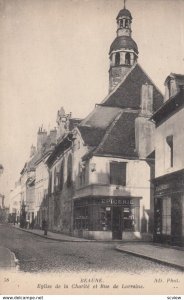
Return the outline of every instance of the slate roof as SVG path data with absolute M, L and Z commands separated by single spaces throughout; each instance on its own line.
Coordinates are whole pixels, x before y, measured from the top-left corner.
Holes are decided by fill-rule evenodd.
M 120 83 L 105 99 L 102 103 L 105 106 L 110 106 L 115 107 L 126 108 L 139 109 L 141 105 L 141 88 L 143 84 L 147 83 L 153 85 L 153 100 L 154 98 L 153 107 L 153 111 L 155 111 L 162 105 L 163 101 L 163 96 L 162 94 L 154 84 L 145 72 L 140 66 L 141 65 L 137 64 L 136 65 L 132 67 L 127 75 Z
M 97 127 L 99 128 L 106 129 L 107 127 L 114 119 L 121 110 L 120 108 L 116 107 L 112 107 L 97 105 L 94 110 L 81 122 L 79 126 Z
M 134 111 L 126 112 L 128 111 L 120 111 L 111 123 L 104 129 L 97 127 L 92 127 L 92 128 L 85 126 L 77 127 L 80 131 L 82 137 L 86 145 L 90 146 L 88 153 L 82 159 L 86 159 L 95 155 L 119 156 L 133 158 L 137 157 L 137 153 L 135 151 L 135 120 L 139 113 Z
M 124 8 L 121 10 L 120 11 L 116 19 L 118 19 L 120 17 L 126 16 L 130 17 L 131 20 L 132 18 L 130 11 L 125 8 Z
M 138 116 L 140 112 L 141 100 L 141 93 L 142 85 L 146 83 L 153 85 L 153 110 L 155 111 L 163 104 L 163 96 L 148 76 L 138 64 L 132 67 L 127 75 L 122 81 L 105 99 L 102 103 L 95 107 L 95 109 L 79 124 L 78 128 L 86 146 L 88 146 L 88 152 L 83 157 L 84 160 L 95 155 L 100 155 L 115 156 L 133 159 L 134 158 L 138 158 L 135 148 L 135 120 Z
M 112 43 L 110 47 L 109 54 L 113 51 L 119 50 L 123 48 L 128 49 L 133 49 L 138 55 L 139 51 L 138 53 L 138 47 L 135 41 L 129 36 L 119 36 L 115 38 L 115 39 Z
M 135 151 L 135 120 L 137 117 L 139 113 L 131 112 L 122 112 L 117 120 L 116 119 L 113 125 L 112 123 L 112 127 L 108 130 L 104 139 L 97 149 L 96 148 L 95 154 L 102 154 L 127 157 L 132 158 L 130 157 L 134 158 L 137 157 L 137 153 Z
M 87 116 L 80 124 L 78 128 L 83 139 L 85 144 L 92 147 L 97 146 L 98 146 L 105 134 L 107 129 L 112 123 L 122 110 L 122 109 L 114 107 L 97 106 L 92 112 L 92 113 Z
M 92 146 L 98 146 L 98 145 L 101 141 L 105 133 L 105 130 L 101 128 L 96 127 L 80 126 L 78 128 L 85 144 L 85 145 Z
M 184 107 L 184 89 L 181 89 L 178 93 L 170 98 L 154 113 L 151 118 L 152 119 L 156 122 L 156 125 L 158 125 L 163 122 L 169 117 L 179 110 L 183 107 Z

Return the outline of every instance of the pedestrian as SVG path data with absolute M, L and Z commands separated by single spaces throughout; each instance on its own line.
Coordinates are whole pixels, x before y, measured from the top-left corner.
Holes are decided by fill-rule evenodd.
M 46 220 L 44 219 L 42 222 L 42 228 L 44 231 L 44 235 L 47 235 L 48 228 L 48 224 Z

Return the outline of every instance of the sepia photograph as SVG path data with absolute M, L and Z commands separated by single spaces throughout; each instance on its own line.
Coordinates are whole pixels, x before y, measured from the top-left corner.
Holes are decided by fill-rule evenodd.
M 181 299 L 184 294 L 184 0 L 0 0 L 0 295 L 4 295 L 3 299 L 34 299 L 41 299 L 50 295 L 164 295 L 166 299 Z M 19 295 L 31 295 L 24 298 Z

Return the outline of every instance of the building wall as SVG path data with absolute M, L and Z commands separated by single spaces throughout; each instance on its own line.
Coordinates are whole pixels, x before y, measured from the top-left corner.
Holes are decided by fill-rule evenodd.
M 14 189 L 10 192 L 9 198 L 10 208 L 9 210 L 10 214 L 15 213 L 18 218 L 20 215 L 21 198 L 21 185 L 19 184 L 17 185 L 16 185 Z
M 62 154 L 60 158 L 56 159 L 55 163 L 52 166 L 50 170 L 51 182 L 51 192 L 49 196 L 49 225 L 51 230 L 67 233 L 71 233 L 72 227 L 72 198 L 74 185 L 73 172 L 71 174 L 71 179 L 69 184 L 68 177 L 68 167 L 67 167 L 69 156 L 72 160 L 73 165 L 73 152 L 70 147 L 67 151 Z M 61 175 L 62 177 L 62 186 L 61 183 Z M 63 169 L 60 167 L 63 166 Z M 73 167 L 72 170 L 73 171 Z
M 42 203 L 45 195 L 46 196 L 48 191 L 48 187 L 49 175 L 48 169 L 44 161 L 41 161 L 37 166 L 36 164 L 35 181 L 35 206 L 34 208 L 35 216 L 39 210 Z
M 173 115 L 166 121 L 156 128 L 155 145 L 155 177 L 158 177 L 163 175 L 169 173 L 180 170 L 180 169 L 184 168 L 184 154 L 183 156 L 184 142 L 183 136 L 184 130 L 184 121 L 183 123 L 184 115 L 184 108 L 183 108 L 175 114 Z M 166 137 L 172 135 L 173 135 L 173 167 L 168 167 L 168 159 L 167 152 Z
M 83 186 L 95 185 L 93 195 L 110 196 L 135 197 L 140 197 L 140 219 L 146 218 L 148 222 L 148 216 L 146 210 L 150 210 L 150 201 L 152 200 L 150 196 L 150 188 L 151 190 L 150 181 L 150 167 L 145 160 L 129 160 L 113 158 L 105 157 L 100 157 L 94 156 L 89 162 L 89 166 L 86 173 L 87 178 L 86 182 Z M 116 185 L 110 185 L 110 163 L 111 161 L 123 162 L 127 162 L 126 172 L 127 170 L 126 179 L 126 186 L 118 187 L 118 189 Z M 91 190 L 83 189 L 80 191 L 81 186 L 78 182 L 78 186 L 76 183 L 76 187 L 79 191 L 75 191 L 75 196 L 84 196 L 91 193 Z M 92 169 L 95 168 L 95 171 Z

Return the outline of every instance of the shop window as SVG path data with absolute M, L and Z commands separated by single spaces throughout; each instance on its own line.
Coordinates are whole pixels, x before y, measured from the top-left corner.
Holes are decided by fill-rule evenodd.
M 88 228 L 88 207 L 79 207 L 75 209 L 75 229 L 82 230 L 87 230 Z
M 119 185 L 126 186 L 126 162 L 111 162 L 110 165 L 110 184 L 115 185 Z
M 70 187 L 72 184 L 72 158 L 71 153 L 68 158 L 67 165 L 67 187 Z
M 132 207 L 125 207 L 124 206 L 122 215 L 123 221 L 122 219 L 123 226 L 123 230 L 126 231 L 134 231 L 135 229 L 135 209 Z
M 117 65 L 115 66 L 120 65 L 120 54 L 118 51 L 115 55 L 115 65 Z
M 155 201 L 155 212 L 154 210 L 155 218 L 155 234 L 160 235 L 162 231 L 162 199 L 160 198 L 156 198 Z
M 111 230 L 111 207 L 101 207 L 100 212 L 100 220 L 101 230 L 108 231 L 106 230 Z
M 169 235 L 171 234 L 171 198 L 169 197 L 165 197 L 163 198 L 162 207 L 162 234 Z
M 166 138 L 166 142 L 165 157 L 166 168 L 174 167 L 173 166 L 173 135 L 168 136 Z

